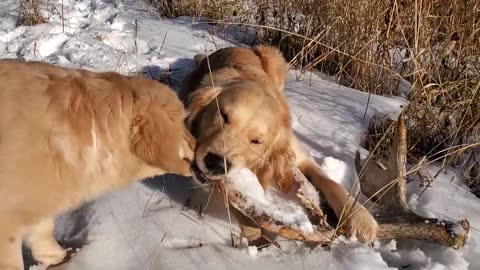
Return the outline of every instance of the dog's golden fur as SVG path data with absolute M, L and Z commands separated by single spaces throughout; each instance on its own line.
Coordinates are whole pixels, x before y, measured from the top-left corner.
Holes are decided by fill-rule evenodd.
M 12 60 L 0 60 L 0 199 L 0 269 L 22 269 L 21 244 L 23 240 L 29 245 L 36 260 L 46 264 L 56 264 L 64 258 L 65 252 L 53 238 L 53 221 L 55 216 L 101 194 L 124 186 L 147 177 L 169 173 L 189 175 L 195 141 L 184 125 L 186 115 L 182 104 L 173 91 L 159 83 L 148 79 L 126 77 L 113 73 L 94 73 L 89 71 L 69 69 L 38 62 L 23 62 Z
M 200 142 L 196 151 L 196 160 L 201 170 L 206 170 L 202 160 L 208 152 L 224 155 L 237 167 L 250 167 L 255 173 L 264 187 L 274 178 L 283 190 L 289 190 L 292 184 L 291 172 L 288 165 L 294 161 L 294 154 L 289 144 L 291 133 L 288 108 L 278 89 L 282 88 L 286 73 L 286 69 L 282 70 L 281 56 L 275 51 L 259 47 L 256 51 L 236 49 L 224 50 L 210 56 L 210 69 L 207 62 L 197 58 L 199 64 L 197 68 L 185 78 L 183 90 L 192 94 L 188 103 L 189 115 L 187 119 L 187 124 Z M 228 136 L 223 136 L 221 122 L 222 115 L 228 117 L 223 129 Z M 263 53 L 272 56 L 262 58 L 258 57 L 255 53 Z M 215 98 L 219 97 L 220 114 L 219 115 Z M 211 69 L 212 77 L 206 76 Z M 198 117 L 201 112 L 202 117 Z
M 377 224 L 368 211 L 353 199 L 343 187 L 325 176 L 321 169 L 302 147 L 291 129 L 289 109 L 283 94 L 283 88 L 287 74 L 287 64 L 279 51 L 271 47 L 259 46 L 252 48 L 227 48 L 219 50 L 208 56 L 202 54 L 195 56 L 196 68 L 186 76 L 182 89 L 184 97 L 189 96 L 185 102 L 189 113 L 187 123 L 197 140 L 196 163 L 203 173 L 209 174 L 204 158 L 209 153 L 224 157 L 233 168 L 246 166 L 255 173 L 264 187 L 272 180 L 276 181 L 282 190 L 288 191 L 292 184 L 291 166 L 296 165 L 323 195 L 338 217 L 342 215 L 343 209 L 349 210 L 353 208 L 355 214 L 347 219 L 343 216 L 341 222 L 345 221 L 344 229 L 349 234 L 355 234 L 362 242 L 369 242 L 375 238 Z

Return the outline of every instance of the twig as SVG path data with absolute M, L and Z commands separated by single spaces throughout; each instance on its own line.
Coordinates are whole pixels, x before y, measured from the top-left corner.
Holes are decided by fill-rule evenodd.
M 193 218 L 189 216 L 183 212 L 181 212 L 181 216 L 182 215 L 191 220 L 197 224 L 199 224 L 199 222 Z
M 162 56 L 160 55 L 165 43 L 168 32 L 165 32 L 165 33 L 161 46 L 157 55 L 157 57 L 158 57 Z
M 61 14 L 62 26 L 62 30 L 63 34 L 65 32 L 64 25 L 64 1 L 62 0 L 61 3 Z

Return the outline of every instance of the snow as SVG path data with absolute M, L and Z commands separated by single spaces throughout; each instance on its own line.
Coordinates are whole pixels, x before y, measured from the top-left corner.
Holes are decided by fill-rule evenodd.
M 254 257 L 258 255 L 258 250 L 256 246 L 250 246 L 247 248 L 247 252 L 250 256 Z
M 321 166 L 323 172 L 331 179 L 335 180 L 339 183 L 345 185 L 346 182 L 349 181 L 347 173 L 348 173 L 348 164 L 347 164 L 341 160 L 336 159 L 332 157 L 325 157 L 320 165 L 320 168 Z
M 38 265 L 33 265 L 29 267 L 29 270 L 46 270 L 46 266 L 40 264 Z
M 244 194 L 253 200 L 254 200 L 260 204 L 264 204 L 268 203 L 265 195 L 265 191 L 258 180 L 256 176 L 252 171 L 247 168 L 241 168 L 239 169 L 233 170 L 229 172 L 227 181 L 230 187 Z
M 66 239 L 79 237 L 86 229 L 89 233 L 88 242 L 69 263 L 57 269 L 75 270 L 80 269 L 124 270 L 137 269 L 316 269 L 320 268 L 341 269 L 480 269 L 480 200 L 471 193 L 461 177 L 448 169 L 446 174 L 441 174 L 425 192 L 414 182 L 407 184 L 409 205 L 417 214 L 450 220 L 469 219 L 471 227 L 470 236 L 465 247 L 459 251 L 441 246 L 414 240 L 378 241 L 373 248 L 349 239 L 340 239 L 329 249 L 312 249 L 300 242 L 280 241 L 281 250 L 274 246 L 255 251 L 251 248 L 231 248 L 230 229 L 238 236 L 239 231 L 235 218 L 230 226 L 222 196 L 216 192 L 210 198 L 210 189 L 200 186 L 191 179 L 170 175 L 136 183 L 125 189 L 107 194 L 79 210 L 61 216 L 56 233 Z M 48 62 L 70 67 L 79 67 L 99 71 L 115 71 L 125 74 L 140 73 L 155 78 L 165 71 L 172 72 L 171 79 L 176 86 L 193 64 L 192 58 L 195 54 L 227 46 L 240 45 L 227 35 L 219 37 L 208 26 L 192 24 L 193 18 L 162 19 L 141 2 L 133 0 L 63 0 L 65 21 L 60 18 L 61 0 L 49 1 L 43 13 L 48 15 L 49 22 L 41 25 L 16 27 L 18 0 L 2 0 L 0 4 L 0 57 L 5 58 L 18 58 Z M 371 96 L 367 107 L 368 95 L 339 85 L 325 75 L 315 74 L 310 78 L 297 81 L 293 70 L 286 85 L 286 95 L 291 108 L 294 131 L 329 176 L 349 189 L 354 186 L 356 179 L 353 163 L 355 150 L 360 149 L 360 138 L 371 117 L 377 114 L 395 117 L 406 102 L 402 98 Z M 257 185 L 250 181 L 243 186 L 254 197 L 262 195 Z M 266 200 L 273 200 L 276 193 L 270 189 L 263 194 Z M 72 226 L 77 219 L 82 220 L 82 226 Z M 438 168 L 434 164 L 429 168 L 435 173 Z M 289 222 L 301 224 L 301 220 L 293 219 Z
M 281 222 L 286 225 L 304 232 L 313 232 L 313 226 L 308 217 L 308 213 L 296 196 L 296 190 L 293 189 L 289 194 L 282 193 L 275 185 L 268 186 L 266 190 L 263 189 L 255 174 L 246 167 L 231 171 L 228 175 L 227 186 L 242 193 L 247 198 L 247 202 L 251 204 L 255 208 L 256 213 L 260 214 L 264 213 L 269 216 Z

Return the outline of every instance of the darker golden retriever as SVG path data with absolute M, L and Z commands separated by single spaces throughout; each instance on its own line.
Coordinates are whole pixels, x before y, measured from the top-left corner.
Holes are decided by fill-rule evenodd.
M 255 173 L 264 188 L 273 179 L 284 192 L 290 190 L 292 183 L 291 165 L 296 165 L 321 193 L 331 207 L 344 224 L 344 229 L 347 234 L 356 235 L 361 242 L 370 242 L 375 238 L 377 226 L 376 222 L 369 212 L 349 195 L 345 188 L 325 176 L 321 169 L 299 143 L 291 128 L 289 109 L 282 91 L 287 74 L 287 64 L 278 50 L 271 47 L 259 46 L 252 48 L 229 48 L 221 49 L 208 56 L 202 54 L 195 56 L 196 67 L 184 80 L 181 95 L 185 101 L 189 115 L 186 122 L 197 141 L 194 170 L 196 177 L 202 181 L 224 175 L 230 168 L 247 167 Z M 353 209 L 353 215 L 341 214 L 345 210 Z
M 196 142 L 184 125 L 186 115 L 182 104 L 173 91 L 159 83 L 148 79 L 126 77 L 113 73 L 95 73 L 84 70 L 67 69 L 43 63 L 0 60 L 0 199 L 0 269 L 22 269 L 21 245 L 23 240 L 31 249 L 36 260 L 48 265 L 61 262 L 66 253 L 53 238 L 54 216 L 108 191 L 125 186 L 140 179 L 167 173 L 190 175 L 190 167 Z

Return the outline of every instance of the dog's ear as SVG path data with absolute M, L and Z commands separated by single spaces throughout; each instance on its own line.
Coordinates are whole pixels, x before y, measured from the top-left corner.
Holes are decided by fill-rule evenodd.
M 222 88 L 216 87 L 206 87 L 199 89 L 194 92 L 190 94 L 187 103 L 187 109 L 188 107 L 186 123 L 188 128 L 191 129 L 194 121 L 197 116 L 203 109 L 206 106 L 220 94 Z
M 277 137 L 271 147 L 267 152 L 266 159 L 261 168 L 256 173 L 259 180 L 264 188 L 271 182 L 275 182 L 282 191 L 286 193 L 290 191 L 293 184 L 293 177 L 292 166 L 294 165 L 295 155 L 290 146 L 288 137 L 286 134 L 289 132 L 282 132 Z
M 172 112 L 162 111 L 162 108 L 153 108 L 154 112 L 150 110 L 133 118 L 131 122 L 129 138 L 130 142 L 130 152 L 151 166 L 157 167 L 163 170 L 167 173 L 174 173 L 184 175 L 190 175 L 190 162 L 193 158 L 194 139 L 186 128 L 183 123 L 184 115 L 184 111 Z
M 179 93 L 179 97 L 182 101 L 183 102 L 188 102 L 188 96 L 192 93 L 193 93 L 200 83 L 202 79 L 203 75 L 202 69 L 200 68 L 199 67 L 201 63 L 207 56 L 206 54 L 196 54 L 193 59 L 195 66 L 193 70 L 185 75 L 182 81 Z
M 141 114 L 143 115 L 138 115 L 132 119 L 130 130 L 130 148 L 132 153 L 146 162 L 151 165 L 157 166 L 161 166 L 160 161 L 161 151 L 157 145 L 161 145 L 158 138 L 166 137 L 166 129 L 160 123 L 164 121 L 164 119 L 160 119 L 155 121 L 145 114 Z
M 255 53 L 260 59 L 262 66 L 263 70 L 271 77 L 279 88 L 280 91 L 283 91 L 284 84 L 286 80 L 287 76 L 288 66 L 283 56 L 279 50 L 275 47 L 267 46 L 259 45 L 261 46 L 254 47 L 253 49 Z
M 198 54 L 194 56 L 195 65 L 197 68 L 200 64 L 207 56 L 206 54 Z

